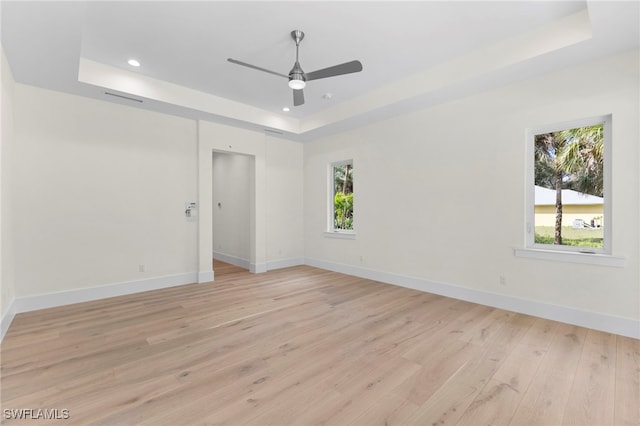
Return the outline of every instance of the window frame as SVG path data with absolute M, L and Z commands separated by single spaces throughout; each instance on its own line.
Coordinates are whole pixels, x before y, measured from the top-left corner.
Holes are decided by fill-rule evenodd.
M 523 257 L 530 257 L 581 263 L 602 264 L 611 263 L 602 258 L 609 258 L 613 259 L 612 254 L 612 177 L 611 169 L 612 137 L 612 115 L 594 116 L 580 119 L 532 127 L 526 130 L 526 141 L 525 218 L 525 250 L 516 250 L 516 255 Z M 603 228 L 603 247 L 599 248 L 535 243 L 535 163 L 534 156 L 536 135 L 589 126 L 598 125 L 603 124 L 604 149 L 603 170 L 604 177 L 603 210 L 604 221 Z M 618 267 L 621 259 L 617 258 L 612 263 Z
M 338 229 L 334 227 L 335 208 L 334 201 L 335 196 L 334 187 L 334 171 L 335 167 L 343 166 L 348 164 L 351 165 L 351 169 L 354 170 L 354 159 L 348 159 L 346 160 L 335 161 L 328 164 L 327 171 L 327 226 L 325 235 L 332 237 L 352 239 L 355 238 L 355 225 L 353 229 Z M 353 191 L 354 197 L 354 212 L 355 210 L 355 190 Z

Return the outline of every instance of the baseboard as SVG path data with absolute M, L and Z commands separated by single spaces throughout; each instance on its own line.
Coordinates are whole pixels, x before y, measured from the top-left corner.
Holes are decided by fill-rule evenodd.
M 210 270 L 212 271 L 200 271 L 198 274 L 198 283 L 204 283 L 214 281 L 214 271 Z
M 125 295 L 160 289 L 182 285 L 196 283 L 199 277 L 197 272 L 193 272 L 145 279 L 118 283 L 95 287 L 74 289 L 65 291 L 28 296 L 18 297 L 15 301 L 15 311 L 19 313 L 96 300 L 112 297 Z
M 237 257 L 214 251 L 213 254 L 213 258 L 227 263 L 247 269 L 253 273 L 262 273 L 271 270 L 280 269 L 295 266 L 304 265 L 304 258 L 290 258 L 264 262 L 256 263 Z
M 266 262 L 263 262 L 259 263 L 250 263 L 249 270 L 252 273 L 262 273 L 267 272 L 267 264 Z
M 2 317 L 0 324 L 0 343 L 1 343 L 8 329 L 16 314 L 16 308 L 15 299 L 10 303 L 9 307 Z
M 305 265 L 304 258 L 289 258 L 287 259 L 283 259 L 272 261 L 267 262 L 267 270 L 274 270 L 303 265 Z
M 316 259 L 305 258 L 305 264 L 311 266 L 386 283 L 484 305 L 552 320 L 629 337 L 640 339 L 640 321 L 632 319 L 594 312 L 581 310 L 571 307 L 549 304 L 544 302 L 484 291 L 412 277 Z
M 244 259 L 234 256 L 214 251 L 213 254 L 213 259 L 217 260 L 237 266 L 245 269 L 250 270 L 252 264 L 248 260 Z

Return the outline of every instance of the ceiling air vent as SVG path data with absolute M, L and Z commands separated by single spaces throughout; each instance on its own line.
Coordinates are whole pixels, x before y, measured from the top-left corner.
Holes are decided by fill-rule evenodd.
M 278 134 L 282 135 L 284 133 L 282 132 L 270 129 L 265 129 L 267 128 L 263 129 L 265 132 L 274 134 Z
M 105 95 L 107 95 L 115 97 L 132 101 L 142 103 L 143 101 L 143 100 L 130 97 L 114 93 L 108 92 L 104 92 Z

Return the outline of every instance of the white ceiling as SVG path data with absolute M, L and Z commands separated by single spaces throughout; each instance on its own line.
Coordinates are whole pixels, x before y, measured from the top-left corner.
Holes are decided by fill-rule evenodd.
M 299 2 L 239 1 L 44 2 L 2 1 L 2 45 L 17 82 L 154 110 L 250 128 L 274 130 L 291 139 L 303 141 L 418 108 L 422 108 L 482 90 L 640 46 L 640 8 L 638 2 L 547 1 L 459 2 L 409 1 Z M 355 59 L 362 61 L 363 72 L 309 82 L 305 90 L 306 105 L 294 107 L 286 79 L 229 63 L 226 59 L 230 57 L 287 75 L 295 59 L 295 46 L 289 34 L 294 29 L 303 30 L 306 35 L 300 46 L 300 63 L 307 72 Z M 105 95 L 105 91 L 141 99 L 142 103 Z M 133 56 L 143 65 L 132 69 L 126 61 Z M 285 105 L 292 109 L 287 114 L 281 110 Z

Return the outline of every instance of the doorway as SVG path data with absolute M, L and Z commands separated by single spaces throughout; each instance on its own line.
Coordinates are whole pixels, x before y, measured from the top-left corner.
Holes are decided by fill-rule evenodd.
M 198 121 L 198 200 L 200 209 L 198 219 L 198 282 L 203 284 L 215 280 L 212 264 L 213 253 L 215 248 L 213 240 L 213 162 L 212 157 L 214 152 L 244 155 L 250 157 L 253 165 L 250 176 L 250 219 L 248 224 L 250 239 L 249 247 L 250 253 L 249 259 L 250 263 L 249 270 L 253 273 L 267 272 L 266 249 L 266 231 L 267 180 L 265 135 L 255 132 L 251 132 L 205 121 Z
M 213 259 L 228 264 L 248 270 L 251 269 L 251 237 L 253 204 L 251 195 L 254 191 L 255 171 L 255 158 L 249 155 L 227 152 L 213 151 L 212 158 L 212 225 Z

